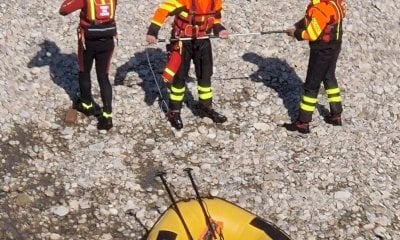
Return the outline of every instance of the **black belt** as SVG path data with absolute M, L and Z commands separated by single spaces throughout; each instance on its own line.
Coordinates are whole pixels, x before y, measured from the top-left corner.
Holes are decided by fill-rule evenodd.
M 85 40 L 92 41 L 106 41 L 112 39 L 114 38 L 112 37 L 88 37 L 90 38 L 86 37 L 85 36 Z

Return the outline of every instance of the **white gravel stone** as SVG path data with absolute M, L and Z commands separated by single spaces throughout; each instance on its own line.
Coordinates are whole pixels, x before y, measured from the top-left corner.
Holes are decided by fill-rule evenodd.
M 113 238 L 111 234 L 109 233 L 105 234 L 103 234 L 100 239 L 103 240 L 112 240 Z
M 155 140 L 153 139 L 146 139 L 145 143 L 148 145 L 154 145 L 155 144 Z
M 264 123 L 255 123 L 254 125 L 255 129 L 262 131 L 265 131 L 269 129 L 268 124 Z
M 62 206 L 56 206 L 58 207 L 53 207 L 53 208 L 52 212 L 56 215 L 61 217 L 65 216 L 69 213 L 70 209 L 68 207 Z
M 77 200 L 70 200 L 69 203 L 69 207 L 71 211 L 75 211 L 79 210 L 79 201 Z
M 86 209 L 90 208 L 91 205 L 89 201 L 87 200 L 81 200 L 80 202 L 79 200 L 79 205 L 81 209 Z
M 50 239 L 53 240 L 57 240 L 62 239 L 61 235 L 60 235 L 56 233 L 51 233 L 50 235 Z

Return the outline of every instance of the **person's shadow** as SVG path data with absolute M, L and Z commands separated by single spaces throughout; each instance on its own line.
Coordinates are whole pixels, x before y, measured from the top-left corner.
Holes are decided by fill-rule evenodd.
M 162 108 L 164 108 L 162 101 L 166 101 L 168 99 L 166 95 L 166 85 L 161 81 L 160 76 L 162 73 L 166 64 L 167 57 L 165 52 L 158 48 L 149 48 L 145 50 L 140 52 L 136 52 L 127 62 L 117 68 L 114 80 L 114 85 L 123 85 L 128 87 L 132 87 L 134 83 L 141 86 L 145 94 L 144 100 L 146 104 L 150 106 L 154 104 L 157 99 Z M 136 72 L 139 77 L 143 81 L 140 83 L 135 83 L 129 78 L 128 74 L 133 71 Z M 149 65 L 150 60 L 151 69 Z
M 145 51 L 137 52 L 127 62 L 117 68 L 114 80 L 114 85 L 123 85 L 127 87 L 131 87 L 135 84 L 141 86 L 145 94 L 144 101 L 148 106 L 152 106 L 157 100 L 161 109 L 166 113 L 168 101 L 168 86 L 161 79 L 161 75 L 165 68 L 168 56 L 166 52 L 159 48 L 147 48 Z M 188 89 L 185 93 L 185 103 L 191 111 L 195 113 L 196 103 L 193 96 Z M 137 72 L 136 73 L 142 81 L 141 83 L 133 83 L 134 80 L 129 77 L 129 72 L 133 72 Z M 193 79 L 189 78 L 186 82 L 194 81 Z M 149 61 L 151 65 L 151 69 L 149 65 Z
M 302 82 L 300 78 L 296 73 L 294 69 L 285 61 L 277 58 L 265 58 L 255 53 L 251 52 L 243 55 L 242 58 L 246 61 L 257 65 L 259 68 L 257 71 L 250 75 L 250 80 L 257 82 L 262 82 L 268 87 L 272 89 L 277 92 L 280 98 L 281 98 L 290 118 L 293 122 L 297 118 L 298 106 L 301 98 L 302 90 Z
M 37 53 L 34 58 L 32 58 L 28 64 L 28 68 L 37 67 L 49 66 L 50 75 L 53 82 L 65 90 L 72 102 L 76 102 L 77 96 L 78 91 L 79 93 L 78 74 L 77 54 L 65 54 L 60 52 L 60 48 L 59 48 L 54 41 L 46 40 L 39 44 L 40 49 Z

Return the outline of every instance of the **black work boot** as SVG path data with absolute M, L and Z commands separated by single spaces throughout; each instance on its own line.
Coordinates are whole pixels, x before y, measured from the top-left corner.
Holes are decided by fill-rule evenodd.
M 95 108 L 93 103 L 85 103 L 80 99 L 78 99 L 78 100 L 74 107 L 76 110 L 82 113 L 87 116 L 90 116 L 95 115 Z
M 173 111 L 169 111 L 167 115 L 168 116 L 168 120 L 175 129 L 179 130 L 183 128 L 183 123 L 180 115 L 180 111 L 176 111 L 172 110 Z
M 310 133 L 309 124 L 310 123 L 305 123 L 298 120 L 296 122 L 290 123 L 286 123 L 281 126 L 285 128 L 289 131 L 297 131 L 303 134 L 307 134 Z
M 112 114 L 110 113 L 102 112 L 102 115 L 99 117 L 97 127 L 98 130 L 108 130 L 112 128 L 113 127 L 112 118 Z
M 342 126 L 342 123 L 341 114 L 331 114 L 329 115 L 325 117 L 324 116 L 324 120 L 325 122 L 334 126 Z
M 214 123 L 223 123 L 227 121 L 227 118 L 223 115 L 215 111 L 213 108 L 209 107 L 200 107 L 199 112 L 199 116 L 202 118 L 206 117 L 211 118 Z

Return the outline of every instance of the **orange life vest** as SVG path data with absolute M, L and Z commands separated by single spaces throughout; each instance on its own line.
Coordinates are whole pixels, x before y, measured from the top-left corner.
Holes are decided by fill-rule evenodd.
M 331 20 L 327 25 L 323 31 L 323 35 L 322 33 L 320 39 L 325 42 L 337 41 L 341 41 L 343 33 L 342 26 L 342 21 L 344 17 L 344 12 L 345 12 L 341 4 L 342 0 L 330 0 L 329 3 L 333 5 L 334 5 L 336 11 L 337 19 L 335 19 L 331 17 Z
M 177 37 L 193 37 L 193 38 L 206 36 L 206 34 L 210 34 L 214 25 L 216 12 L 215 9 L 215 0 L 210 0 L 207 5 L 205 9 L 203 9 L 199 2 L 203 0 L 191 0 L 191 5 L 190 9 L 182 9 L 176 16 L 173 23 L 173 34 Z
M 343 33 L 342 28 L 342 21 L 345 15 L 345 11 L 344 2 L 341 0 L 312 0 L 312 4 L 309 5 L 306 16 L 307 22 L 307 26 L 312 20 L 312 14 L 310 14 L 311 9 L 315 6 L 326 15 L 331 17 L 330 18 L 329 22 L 327 22 L 320 35 L 318 36 L 317 41 L 322 41 L 327 43 L 337 41 L 341 41 Z M 314 5 L 320 4 L 325 2 L 326 6 L 331 5 L 330 7 L 324 7 L 320 9 L 319 7 Z M 316 19 L 318 25 L 319 23 L 319 19 Z

